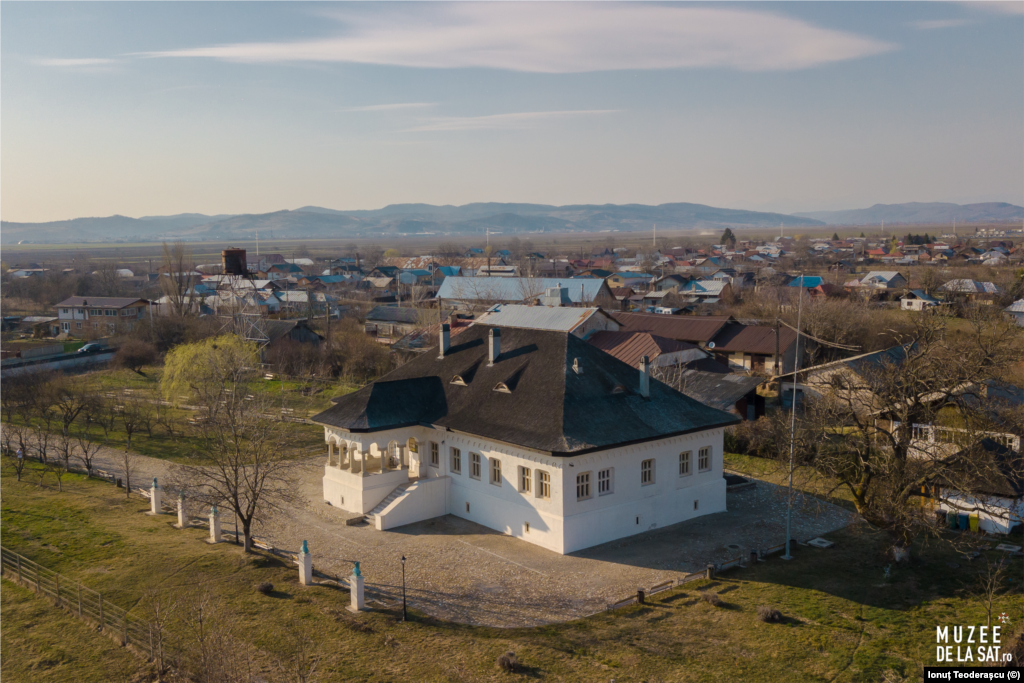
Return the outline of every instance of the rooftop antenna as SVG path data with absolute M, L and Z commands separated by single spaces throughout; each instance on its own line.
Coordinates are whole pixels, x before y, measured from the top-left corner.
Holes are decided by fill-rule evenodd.
M 259 256 L 259 243 L 258 230 L 256 230 L 256 254 L 258 258 Z
M 780 222 L 780 239 L 784 236 L 783 233 L 783 222 Z
M 657 248 L 656 247 L 656 224 L 653 224 L 652 239 L 652 250 Z

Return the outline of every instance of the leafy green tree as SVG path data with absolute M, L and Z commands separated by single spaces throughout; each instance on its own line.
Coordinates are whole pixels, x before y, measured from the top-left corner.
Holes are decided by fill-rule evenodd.
M 840 238 L 836 232 L 833 233 L 832 240 L 835 241 L 839 241 Z
M 225 394 L 232 392 L 236 383 L 242 379 L 256 373 L 259 360 L 259 351 L 257 345 L 234 335 L 223 335 L 192 343 L 182 344 L 170 350 L 166 355 L 164 372 L 161 379 L 161 390 L 165 399 L 177 405 L 184 400 L 202 403 L 212 414 Z

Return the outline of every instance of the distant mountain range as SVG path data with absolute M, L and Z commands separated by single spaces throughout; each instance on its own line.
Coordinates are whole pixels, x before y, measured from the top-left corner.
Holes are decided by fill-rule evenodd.
M 952 204 L 919 204 L 879 205 L 863 210 L 807 213 L 791 215 L 720 208 L 692 203 L 560 206 L 506 203 L 474 203 L 461 206 L 417 204 L 397 204 L 374 210 L 343 211 L 313 206 L 262 214 L 208 215 L 190 213 L 167 216 L 84 218 L 44 223 L 0 222 L 0 238 L 5 245 L 18 242 L 43 243 L 148 241 L 185 239 L 197 241 L 250 240 L 259 235 L 265 239 L 337 239 L 432 234 L 463 237 L 487 232 L 505 234 L 574 232 L 648 231 L 655 225 L 663 230 L 744 228 L 809 227 L 832 225 L 864 225 L 876 223 L 944 223 L 956 218 L 959 223 L 1024 220 L 1024 208 L 1004 203 L 975 204 L 963 206 Z
M 718 208 L 698 204 L 678 203 L 650 206 L 637 204 L 548 206 L 535 204 L 476 203 L 462 206 L 415 204 L 392 205 L 376 210 L 342 211 L 313 206 L 262 214 L 206 216 L 199 214 L 182 214 L 171 216 L 84 218 L 46 223 L 0 222 L 0 235 L 5 244 L 29 239 L 32 243 L 49 242 L 254 239 L 257 232 L 265 239 L 381 237 L 429 233 L 459 236 L 491 234 L 623 231 L 649 230 L 655 225 L 665 230 L 694 229 L 720 230 L 729 227 L 821 226 L 820 221 L 781 214 Z
M 1018 222 L 1024 220 L 1024 208 L 1006 203 L 996 202 L 961 205 L 949 203 L 924 203 L 912 202 L 900 204 L 878 204 L 866 209 L 798 213 L 793 215 L 822 221 L 829 225 L 877 225 L 884 221 L 891 224 L 948 224 L 955 220 L 959 223 Z

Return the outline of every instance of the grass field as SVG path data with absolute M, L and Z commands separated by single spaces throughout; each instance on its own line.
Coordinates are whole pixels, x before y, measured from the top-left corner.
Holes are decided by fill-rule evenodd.
M 214 594 L 238 633 L 273 660 L 295 632 L 308 632 L 323 642 L 323 681 L 497 681 L 520 680 L 585 681 L 847 681 L 914 680 L 934 655 L 936 624 L 985 624 L 982 604 L 960 592 L 972 585 L 984 558 L 969 563 L 939 543 L 915 548 L 915 560 L 885 577 L 881 538 L 863 527 L 833 534 L 834 550 L 800 549 L 791 563 L 776 559 L 663 594 L 646 604 L 543 628 L 502 630 L 445 623 L 412 611 L 411 622 L 400 623 L 401 605 L 374 606 L 371 612 L 355 617 L 344 610 L 349 595 L 337 588 L 299 586 L 295 568 L 262 553 L 244 556 L 235 545 L 207 545 L 203 529 L 176 530 L 171 517 L 147 517 L 144 499 L 127 500 L 111 485 L 69 475 L 64 494 L 4 475 L 0 535 L 3 545 L 104 593 L 107 599 L 144 617 L 150 595 L 202 589 Z M 96 649 L 110 648 L 108 638 L 69 626 L 67 616 L 44 601 L 6 582 L 2 584 L 4 681 L 62 680 L 99 681 L 117 680 L 97 661 Z M 1010 613 L 1016 625 L 1024 616 L 1019 571 L 1008 594 L 996 600 L 996 611 Z M 527 668 L 521 674 L 503 674 L 495 665 L 496 657 L 511 649 Z M 758 605 L 772 605 L 786 616 L 782 624 L 764 624 L 755 617 Z M 718 593 L 726 605 L 715 608 L 699 598 L 705 591 Z M 258 582 L 271 581 L 276 589 L 269 597 L 253 590 Z M 374 566 L 362 566 L 370 589 L 374 584 Z
M 188 421 L 196 413 L 188 409 L 159 405 L 160 410 L 173 427 L 170 433 L 165 426 L 154 421 L 151 434 L 144 431 L 134 433 L 132 439 L 132 451 L 148 456 L 179 462 L 187 461 L 201 442 L 189 434 Z M 356 388 L 339 382 L 327 383 L 276 379 L 258 381 L 258 388 L 271 397 L 274 410 L 289 409 L 294 417 L 308 417 L 329 407 L 331 398 L 351 391 Z M 114 402 L 130 395 L 148 401 L 156 411 L 155 402 L 162 399 L 159 384 L 162 367 L 145 367 L 143 376 L 128 370 L 104 370 L 79 377 L 91 391 Z M 289 445 L 297 451 L 315 447 L 323 443 L 323 430 L 319 426 L 293 422 L 287 424 Z M 90 433 L 94 440 L 115 449 L 124 450 L 128 439 L 121 423 L 115 419 L 115 428 L 105 434 L 97 424 L 90 427 Z M 36 420 L 31 423 L 33 427 L 41 427 L 40 421 Z M 60 426 L 57 422 L 52 428 L 59 431 Z

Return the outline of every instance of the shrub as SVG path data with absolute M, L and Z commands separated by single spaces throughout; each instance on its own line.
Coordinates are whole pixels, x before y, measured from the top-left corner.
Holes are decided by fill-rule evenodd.
M 129 339 L 121 344 L 114 358 L 115 367 L 125 368 L 141 374 L 141 368 L 146 365 L 152 365 L 157 359 L 158 354 L 155 346 L 146 342 L 134 339 Z
M 497 666 L 502 670 L 506 672 L 513 673 L 517 671 L 519 667 L 519 664 L 516 656 L 514 652 L 509 651 L 499 656 L 497 660 Z
M 724 605 L 723 601 L 721 599 L 718 594 L 708 591 L 701 594 L 701 599 L 708 604 L 715 607 L 720 607 Z
M 758 607 L 757 611 L 758 617 L 762 622 L 769 623 L 779 623 L 782 619 L 781 613 L 777 610 L 765 605 L 763 605 Z
M 274 589 L 273 583 L 268 582 L 262 582 L 257 585 L 256 590 L 261 593 L 265 595 L 269 595 Z

